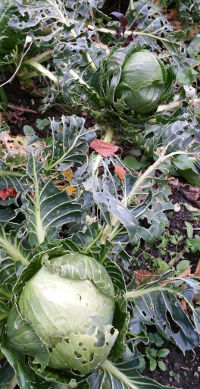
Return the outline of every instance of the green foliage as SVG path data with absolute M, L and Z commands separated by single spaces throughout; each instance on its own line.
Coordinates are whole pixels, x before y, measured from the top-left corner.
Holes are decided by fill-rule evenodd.
M 174 159 L 173 163 L 179 175 L 181 176 L 190 184 L 197 187 L 200 187 L 200 163 L 197 158 L 186 156 L 188 155 L 179 155 Z
M 131 111 L 133 116 L 139 114 L 141 115 L 150 114 L 156 110 L 159 102 L 163 100 L 169 88 L 171 82 L 170 73 L 163 63 L 158 61 L 154 55 L 141 47 L 130 44 L 130 45 L 125 48 L 120 48 L 112 51 L 109 57 L 103 62 L 102 69 L 100 73 L 100 81 L 104 96 L 113 107 L 122 115 L 123 111 L 128 111 L 129 118 L 131 116 Z
M 0 198 L 0 220 L 2 224 L 0 234 L 0 343 L 2 355 L 9 361 L 0 370 L 0 389 L 18 386 L 22 389 L 60 389 L 65 386 L 88 389 L 123 388 L 127 389 L 162 388 L 159 384 L 138 374 L 140 356 L 137 348 L 139 341 L 146 344 L 146 353 L 152 372 L 157 366 L 163 371 L 167 368 L 162 360 L 169 352 L 162 347 L 163 338 L 174 343 L 184 352 L 199 345 L 200 323 L 199 307 L 195 306 L 200 290 L 198 277 L 177 278 L 179 274 L 190 265 L 177 250 L 183 237 L 176 232 L 173 237 L 164 230 L 168 223 L 166 213 L 174 207 L 168 199 L 172 192 L 168 183 L 169 175 L 177 173 L 194 185 L 198 185 L 199 172 L 198 155 L 200 148 L 198 109 L 198 97 L 191 85 L 197 82 L 199 35 L 185 43 L 185 33 L 176 30 L 164 15 L 162 8 L 168 5 L 165 1 L 155 3 L 150 0 L 130 1 L 126 15 L 116 14 L 107 17 L 101 10 L 103 0 L 46 0 L 35 1 L 19 0 L 14 3 L 7 1 L 0 2 L 0 63 L 3 80 L 7 79 L 6 71 L 20 70 L 19 75 L 26 86 L 39 73 L 50 80 L 46 89 L 43 108 L 55 104 L 60 108 L 78 114 L 50 119 L 37 120 L 36 127 L 41 131 L 49 129 L 53 132 L 45 143 L 38 140 L 32 127 L 25 125 L 24 130 L 28 144 L 22 157 L 1 149 L 0 190 L 12 190 L 16 195 Z M 48 308 L 42 297 L 33 295 L 30 306 L 28 297 L 33 291 L 32 281 L 36 279 L 42 268 L 50 275 L 63 282 L 69 277 L 90 285 L 93 298 L 96 288 L 103 298 L 111 299 L 115 306 L 106 325 L 92 312 L 89 325 L 97 327 L 98 331 L 84 334 L 80 310 L 72 322 L 78 331 L 66 335 L 64 327 L 56 336 L 44 336 L 43 325 L 55 330 L 55 310 L 51 307 L 46 322 L 41 314 Z M 164 255 L 170 242 L 176 248 L 169 253 L 172 263 L 166 264 L 162 258 L 153 259 L 149 253 L 143 252 L 144 258 L 160 266 L 161 273 L 172 266 L 173 279 L 168 272 L 155 281 L 149 282 L 133 290 L 132 269 L 134 258 L 128 251 L 142 241 L 152 246 L 161 238 L 158 250 Z M 106 158 L 89 151 L 90 141 L 106 132 L 104 141 L 112 142 L 111 128 L 128 139 L 136 149 L 128 158 L 118 152 Z M 198 23 L 198 3 L 178 1 L 183 25 L 189 28 L 188 21 Z M 187 223 L 187 239 L 183 250 L 196 253 L 200 249 L 199 236 L 194 236 L 193 228 Z M 8 101 L 5 90 L 1 88 L 1 111 L 7 116 Z M 95 130 L 86 128 L 82 115 L 96 117 Z M 33 317 L 30 307 L 37 299 L 37 318 Z M 24 58 L 28 35 L 33 41 Z M 181 300 L 187 301 L 189 314 L 183 308 Z M 42 277 L 36 292 L 46 282 Z M 135 75 L 132 65 L 142 70 Z M 116 166 L 124 172 L 121 177 L 117 172 Z M 194 12 L 191 17 L 188 12 L 191 5 Z M 67 370 L 63 364 L 65 358 L 69 364 Z M 2 120 L 1 130 L 8 130 Z M 177 77 L 174 90 L 169 89 Z M 74 312 L 74 303 L 67 317 Z M 173 263 L 183 258 L 175 268 Z M 85 343 L 91 351 L 82 349 Z M 58 317 L 62 319 L 63 305 Z M 72 294 L 66 289 L 65 297 Z

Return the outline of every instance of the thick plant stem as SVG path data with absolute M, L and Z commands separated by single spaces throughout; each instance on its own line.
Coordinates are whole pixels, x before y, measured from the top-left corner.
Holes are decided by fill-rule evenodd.
M 103 369 L 115 377 L 122 383 L 124 384 L 124 387 L 126 387 L 130 389 L 136 389 L 139 387 L 135 385 L 134 384 L 131 380 L 130 380 L 128 376 L 127 376 L 118 369 L 111 361 L 107 360 L 105 360 L 101 366 Z
M 157 161 L 152 165 L 138 178 L 133 187 L 127 199 L 123 199 L 122 202 L 122 204 L 126 206 L 126 205 L 131 203 L 134 196 L 136 195 L 137 191 L 142 184 L 150 175 L 150 174 L 158 168 L 158 166 L 168 159 L 171 158 L 176 155 L 185 154 L 189 154 L 186 152 L 180 152 L 182 151 L 173 152 L 169 154 L 165 155 L 168 146 L 164 147 Z
M 102 228 L 99 232 L 94 240 L 85 248 L 83 252 L 84 254 L 88 254 L 89 252 L 95 244 L 99 239 L 101 237 L 102 233 L 103 227 Z
M 25 61 L 24 64 L 32 66 L 34 68 L 38 71 L 44 76 L 48 77 L 51 81 L 52 80 L 57 86 L 59 82 L 57 77 L 50 71 L 40 63 L 33 59 L 32 59 Z M 69 74 L 76 80 L 79 81 L 80 84 L 84 85 L 88 88 L 91 89 L 91 87 L 78 75 L 73 69 L 69 70 Z M 92 63 L 89 64 L 92 66 Z M 94 68 L 93 69 L 94 71 Z
M 35 68 L 36 69 L 42 74 L 50 79 L 56 84 L 58 84 L 58 80 L 56 76 L 50 71 L 41 64 L 40 63 L 35 61 L 32 59 L 25 61 L 25 64 L 27 64 Z
M 35 192 L 34 202 L 35 214 L 35 220 L 36 232 L 37 240 L 39 244 L 43 243 L 45 238 L 45 228 L 44 228 L 41 216 L 40 199 L 40 195 L 38 182 L 36 169 L 35 162 L 33 159 L 33 177 Z
M 148 294 L 152 292 L 165 292 L 163 291 L 170 292 L 171 290 L 171 289 L 163 285 L 159 285 L 157 286 L 152 286 L 152 288 L 149 287 L 146 289 L 133 290 L 126 293 L 126 298 L 129 300 L 133 300 L 144 295 Z
M 0 168 L 0 176 L 3 177 L 8 177 L 6 176 L 15 177 L 23 177 L 26 175 L 18 172 L 13 171 L 1 170 Z

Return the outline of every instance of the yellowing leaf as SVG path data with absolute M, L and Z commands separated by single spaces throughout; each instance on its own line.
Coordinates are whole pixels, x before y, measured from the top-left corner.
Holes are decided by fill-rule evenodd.
M 9 134 L 9 131 L 7 131 L 0 134 L 0 140 L 7 151 L 8 151 L 14 154 L 20 153 L 23 156 L 27 155 L 26 147 L 28 146 L 29 138 L 20 136 L 16 136 L 14 137 Z M 41 143 L 37 141 L 37 142 L 32 143 L 30 146 L 34 148 L 42 146 L 41 145 Z M 43 147 L 46 147 L 46 145 L 43 141 Z
M 68 169 L 62 172 L 63 175 L 67 180 L 71 185 L 73 182 L 73 172 L 71 168 L 68 168 Z
M 0 134 L 0 140 L 5 148 L 10 152 L 15 153 L 13 154 L 21 153 L 23 156 L 27 154 L 26 152 L 26 148 L 28 144 L 28 139 L 23 137 L 19 136 L 14 137 L 10 136 L 9 132 L 2 132 L 4 133 Z
M 78 189 L 72 186 L 68 186 L 66 187 L 66 191 L 68 195 L 69 196 L 73 196 L 71 195 L 77 191 L 77 190 Z

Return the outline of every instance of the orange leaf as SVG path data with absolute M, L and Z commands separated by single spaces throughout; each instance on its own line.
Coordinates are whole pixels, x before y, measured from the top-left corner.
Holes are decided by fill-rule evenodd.
M 73 181 L 72 179 L 73 177 L 73 172 L 71 168 L 69 168 L 61 173 L 63 174 L 63 175 L 67 180 L 71 185 Z
M 104 157 L 109 157 L 113 155 L 118 151 L 119 147 L 109 143 L 99 140 L 95 139 L 97 140 L 93 140 L 90 144 L 90 147 L 95 150 L 98 154 Z
M 115 170 L 118 175 L 119 179 L 124 180 L 125 178 L 126 171 L 123 167 L 118 165 L 114 165 Z
M 68 195 L 69 196 L 70 196 L 78 190 L 76 188 L 71 186 L 67 186 L 66 191 Z
M 66 186 L 66 185 L 65 181 L 61 180 L 57 180 L 53 182 L 55 183 L 54 184 L 57 188 L 57 189 L 61 190 L 65 190 Z
M 0 191 L 0 198 L 3 200 L 5 200 L 9 197 L 16 197 L 17 193 L 18 192 L 16 192 L 14 187 L 10 187 L 12 188 L 4 188 L 1 190 Z

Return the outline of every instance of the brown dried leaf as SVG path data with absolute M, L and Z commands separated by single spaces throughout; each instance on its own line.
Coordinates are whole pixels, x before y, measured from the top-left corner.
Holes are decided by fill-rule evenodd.
M 57 189 L 61 190 L 65 190 L 66 189 L 66 185 L 65 181 L 61 180 L 56 180 L 55 182 L 54 180 L 54 185 L 55 185 Z
M 183 184 L 177 179 L 173 180 L 171 180 L 170 179 L 169 184 L 181 192 L 185 197 L 187 199 L 191 202 L 195 204 L 199 209 L 200 207 L 200 188 L 191 186 L 190 184 Z
M 119 147 L 109 143 L 99 140 L 95 139 L 97 140 L 93 140 L 90 144 L 90 147 L 95 150 L 98 154 L 104 157 L 108 157 L 112 156 L 118 151 Z
M 74 192 L 75 193 L 77 190 L 77 188 L 72 186 L 68 186 L 66 187 L 66 191 L 68 195 L 68 196 L 72 196 Z
M 61 173 L 63 174 L 63 175 L 70 184 L 74 183 L 73 182 L 73 172 L 71 168 L 69 168 Z

